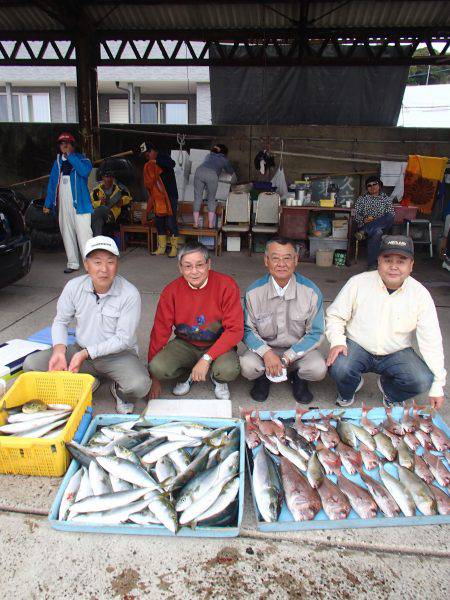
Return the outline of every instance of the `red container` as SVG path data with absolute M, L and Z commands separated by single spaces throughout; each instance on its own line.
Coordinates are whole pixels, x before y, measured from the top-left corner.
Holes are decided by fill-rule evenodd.
M 394 205 L 395 215 L 394 224 L 403 224 L 407 220 L 412 220 L 417 217 L 418 207 L 414 206 L 405 206 L 398 204 Z

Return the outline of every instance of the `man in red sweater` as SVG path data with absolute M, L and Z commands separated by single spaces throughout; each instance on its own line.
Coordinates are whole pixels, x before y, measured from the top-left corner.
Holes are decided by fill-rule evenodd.
M 205 381 L 209 370 L 215 387 L 215 396 L 219 399 L 229 399 L 230 395 L 227 383 L 236 379 L 240 372 L 239 362 L 236 351 L 236 346 L 243 338 L 243 313 L 238 285 L 231 277 L 211 270 L 211 262 L 207 248 L 200 243 L 186 245 L 179 251 L 178 258 L 181 276 L 165 287 L 160 297 L 151 333 L 148 357 L 149 369 L 152 379 L 150 399 L 159 398 L 161 390 L 160 380 L 179 380 L 173 389 L 175 395 L 184 395 L 188 393 L 193 382 Z M 169 341 L 173 331 L 175 338 Z

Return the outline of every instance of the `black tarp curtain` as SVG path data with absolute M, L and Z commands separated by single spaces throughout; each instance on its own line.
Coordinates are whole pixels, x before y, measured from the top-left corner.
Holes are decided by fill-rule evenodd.
M 408 66 L 300 66 L 296 67 L 210 67 L 212 125 L 235 124 L 274 124 L 293 125 L 302 124 L 337 125 L 396 126 L 409 70 Z M 219 55 L 213 47 L 209 55 Z M 352 56 L 358 56 L 357 49 Z

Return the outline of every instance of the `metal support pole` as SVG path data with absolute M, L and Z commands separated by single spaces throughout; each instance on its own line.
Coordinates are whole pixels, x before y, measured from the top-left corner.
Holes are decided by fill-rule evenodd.
M 135 100 L 134 111 L 134 123 L 141 123 L 141 88 L 142 87 L 138 86 L 134 88 L 134 96 Z
M 14 121 L 13 111 L 12 92 L 12 87 L 11 83 L 7 82 L 6 83 L 6 93 L 7 115 L 9 123 Z
M 129 119 L 129 123 L 134 123 L 134 87 L 132 82 L 128 82 L 128 107 Z
M 81 34 L 77 38 L 75 42 L 77 60 L 76 64 L 77 84 L 78 112 L 79 128 L 81 136 L 82 148 L 83 152 L 92 160 L 96 160 L 100 156 L 99 121 L 98 98 L 97 68 L 99 49 L 99 43 L 90 36 Z
M 61 111 L 61 122 L 63 123 L 67 123 L 67 111 L 66 90 L 66 85 L 63 81 L 60 84 L 60 89 Z

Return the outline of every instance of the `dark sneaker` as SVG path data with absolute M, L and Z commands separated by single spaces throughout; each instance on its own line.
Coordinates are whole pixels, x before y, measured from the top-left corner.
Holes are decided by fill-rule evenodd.
M 312 402 L 313 396 L 308 387 L 307 381 L 300 378 L 296 371 L 292 376 L 291 380 L 293 396 L 297 403 L 304 404 L 308 404 Z
M 339 393 L 337 395 L 336 401 L 336 405 L 337 405 L 344 408 L 351 406 L 355 401 L 355 397 L 357 392 L 363 387 L 364 383 L 364 379 L 365 378 L 361 377 L 360 381 L 355 391 L 355 393 L 353 397 L 349 399 L 348 400 L 341 397 Z
M 263 402 L 267 399 L 269 392 L 270 386 L 270 382 L 267 378 L 265 374 L 264 374 L 255 380 L 250 392 L 252 399 L 258 402 Z

